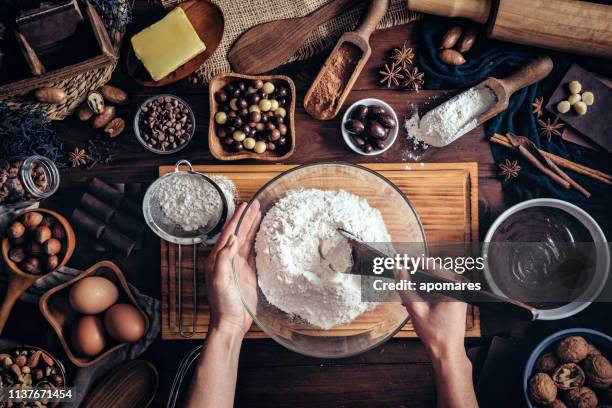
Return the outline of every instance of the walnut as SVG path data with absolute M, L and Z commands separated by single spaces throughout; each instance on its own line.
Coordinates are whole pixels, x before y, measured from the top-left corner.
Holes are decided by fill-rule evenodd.
M 567 390 L 575 388 L 580 387 L 584 384 L 585 379 L 585 375 L 582 369 L 577 364 L 573 363 L 566 363 L 556 368 L 552 375 L 552 378 L 557 387 L 562 390 Z
M 599 389 L 607 388 L 612 382 L 612 366 L 607 358 L 602 355 L 593 355 L 586 358 L 583 363 L 584 372 L 592 387 Z
M 557 396 L 557 388 L 551 377 L 545 373 L 536 373 L 529 381 L 529 393 L 531 397 L 536 403 L 546 405 L 554 402 Z
M 556 349 L 556 353 L 559 358 L 564 362 L 568 362 L 575 363 L 579 362 L 587 356 L 589 348 L 588 342 L 584 338 L 580 336 L 570 336 L 560 341 Z
M 560 363 L 558 359 L 553 352 L 548 352 L 541 355 L 535 363 L 534 368 L 536 372 L 542 372 L 546 373 L 551 374 Z
M 567 408 L 567 405 L 562 401 L 558 399 L 557 399 L 554 401 L 549 405 L 547 405 L 547 408 Z
M 600 350 L 597 347 L 590 343 L 588 343 L 588 347 L 587 356 L 596 355 L 600 355 L 602 354 Z
M 598 400 L 596 395 L 590 388 L 586 387 L 580 387 L 571 390 L 567 392 L 566 397 L 566 402 L 570 408 L 597 408 Z

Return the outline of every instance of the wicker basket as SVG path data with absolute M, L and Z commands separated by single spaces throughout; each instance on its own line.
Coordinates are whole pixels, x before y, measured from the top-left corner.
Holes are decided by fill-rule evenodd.
M 112 43 L 104 23 L 91 3 L 87 2 L 86 7 L 88 16 L 97 35 L 102 49 L 102 55 L 93 58 L 73 66 L 63 68 L 35 77 L 9 84 L 0 86 L 0 103 L 4 103 L 11 109 L 28 109 L 32 110 L 39 109 L 43 111 L 49 120 L 62 120 L 71 114 L 84 100 L 90 91 L 98 88 L 109 81 L 117 64 L 121 39 L 121 35 L 116 35 Z M 66 103 L 61 105 L 37 102 L 31 92 L 42 87 L 55 87 L 63 89 L 68 97 Z

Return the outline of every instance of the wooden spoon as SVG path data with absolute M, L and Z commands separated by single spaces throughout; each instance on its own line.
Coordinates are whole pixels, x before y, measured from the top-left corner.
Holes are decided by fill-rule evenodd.
M 488 88 L 493 92 L 497 99 L 497 103 L 487 111 L 480 115 L 477 119 L 477 124 L 480 125 L 506 109 L 508 105 L 510 96 L 515 92 L 544 78 L 552 71 L 553 63 L 550 57 L 546 56 L 542 56 L 527 64 L 511 75 L 503 79 L 499 79 L 490 77 L 474 87 L 477 89 Z
M 8 283 L 5 296 L 0 307 L 0 335 L 3 330 L 14 305 L 21 295 L 38 279 L 43 276 L 27 273 L 20 269 L 18 265 L 10 259 L 9 255 L 10 247 L 11 246 L 8 238 L 4 238 L 2 242 L 1 251 L 8 275 Z M 61 215 L 54 211 L 41 208 L 37 208 L 19 213 L 19 217 L 28 212 L 38 212 L 44 215 L 49 215 L 57 220 L 62 226 L 66 233 L 66 249 L 63 257 L 60 263 L 56 269 L 66 265 L 73 253 L 75 248 L 76 240 L 74 232 L 67 220 Z
M 197 33 L 206 46 L 206 50 L 193 58 L 159 81 L 154 81 L 136 56 L 130 43 L 126 60 L 127 73 L 140 85 L 151 87 L 156 87 L 168 85 L 176 82 L 190 75 L 203 65 L 215 51 L 219 45 L 222 39 L 224 28 L 224 17 L 220 8 L 212 2 L 203 0 L 190 0 L 176 6 L 183 9 L 189 20 Z
M 344 33 L 339 40 L 311 85 L 304 98 L 304 109 L 314 118 L 320 120 L 329 120 L 336 116 L 359 75 L 363 69 L 371 54 L 371 49 L 369 43 L 369 37 L 385 14 L 389 5 L 389 0 L 372 0 L 365 18 L 356 31 Z M 320 83 L 326 77 L 333 68 L 332 63 L 341 47 L 346 44 L 350 44 L 360 49 L 362 53 L 361 57 L 343 87 L 339 89 L 340 95 L 333 95 L 334 99 L 333 104 L 333 111 L 322 112 L 318 109 L 313 97 L 313 91 L 322 85 Z
M 265 23 L 256 26 L 243 33 L 234 44 L 228 54 L 228 59 L 235 71 L 248 74 L 257 74 L 269 71 L 285 63 L 305 41 L 310 33 L 316 29 L 319 25 L 340 14 L 349 8 L 360 4 L 365 0 L 335 0 L 329 2 L 306 16 L 294 18 L 278 20 Z M 290 30 L 290 35 L 282 35 L 288 32 Z

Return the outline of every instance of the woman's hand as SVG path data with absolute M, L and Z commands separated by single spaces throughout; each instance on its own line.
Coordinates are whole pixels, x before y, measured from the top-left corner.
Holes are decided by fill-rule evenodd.
M 239 220 L 246 208 L 246 203 L 241 204 L 236 210 L 232 218 L 224 229 L 206 261 L 205 278 L 207 294 L 211 309 L 211 329 L 238 335 L 242 338 L 252 324 L 252 319 L 242 303 L 240 292 L 234 281 L 232 270 L 232 262 L 234 262 L 241 288 L 246 301 L 254 307 L 256 303 L 256 285 L 254 251 L 254 242 L 261 218 L 259 204 L 256 200 L 245 214 L 238 235 L 234 235 Z

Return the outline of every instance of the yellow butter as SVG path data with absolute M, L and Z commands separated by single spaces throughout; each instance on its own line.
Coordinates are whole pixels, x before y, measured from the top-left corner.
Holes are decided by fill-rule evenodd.
M 143 64 L 154 80 L 158 81 L 166 76 L 199 54 L 205 51 L 206 47 L 204 43 L 200 38 L 182 8 L 177 7 L 166 15 L 163 19 L 144 29 L 130 39 L 136 56 Z

